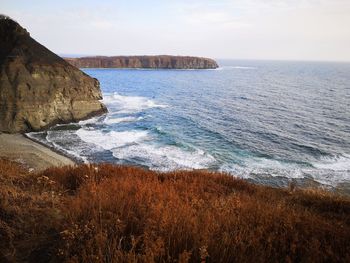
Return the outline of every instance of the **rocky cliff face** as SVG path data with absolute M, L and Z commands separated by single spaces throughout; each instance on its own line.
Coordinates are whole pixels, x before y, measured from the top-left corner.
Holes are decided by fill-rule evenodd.
M 196 57 L 180 56 L 116 56 L 110 57 L 99 56 L 95 57 L 68 58 L 64 58 L 71 64 L 79 68 L 143 68 L 166 69 L 213 69 L 218 68 L 218 64 L 214 60 L 207 58 Z
M 105 106 L 99 101 L 102 97 L 98 81 L 90 77 L 61 58 L 31 38 L 29 33 L 16 22 L 4 16 L 0 16 L 0 131 L 9 132 L 20 132 L 35 131 L 43 129 L 58 123 L 64 123 L 81 120 L 91 116 L 101 114 L 107 111 Z

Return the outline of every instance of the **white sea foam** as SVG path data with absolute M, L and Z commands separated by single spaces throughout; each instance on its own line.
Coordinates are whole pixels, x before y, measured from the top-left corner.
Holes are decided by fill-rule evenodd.
M 292 169 L 296 169 L 300 167 L 296 164 L 291 163 L 287 163 L 277 160 L 265 158 L 251 158 L 247 160 L 246 159 L 245 165 L 247 166 L 251 166 L 255 168 L 266 168 L 268 167 L 279 170 L 285 169 L 287 168 L 288 170 Z
M 138 121 L 143 119 L 143 117 L 138 117 L 138 118 L 130 116 L 128 117 L 123 117 L 117 118 L 107 117 L 104 121 L 105 124 L 113 124 L 125 122 L 131 122 Z
M 318 169 L 322 169 L 336 171 L 350 171 L 350 155 L 339 155 L 341 156 L 331 157 L 323 157 L 319 162 L 315 162 L 311 164 Z
M 74 158 L 81 160 L 85 163 L 89 163 L 88 159 L 85 156 L 81 155 L 80 151 L 76 148 L 74 150 L 70 150 L 66 148 L 68 147 L 63 147 L 56 143 L 55 140 L 56 139 L 50 138 L 56 134 L 58 133 L 56 132 L 48 131 L 47 133 L 46 140 L 53 145 L 53 147 L 66 154 Z M 61 138 L 65 137 L 65 136 L 61 134 Z M 63 141 L 63 139 L 59 139 L 59 141 Z
M 75 148 L 74 151 L 61 146 L 55 142 L 55 140 L 51 138 L 51 137 L 53 133 L 52 131 L 47 131 L 47 137 L 46 135 L 45 139 L 39 139 L 38 134 L 42 134 L 42 132 L 34 132 L 26 133 L 26 137 L 27 136 L 31 139 L 40 143 L 42 143 L 47 146 L 52 147 L 61 152 L 73 158 L 83 161 L 84 163 L 88 163 L 88 159 L 84 156 L 81 155 L 79 151 Z M 63 140 L 58 140 L 61 141 Z
M 143 164 L 148 166 L 152 169 L 166 171 L 178 169 L 202 169 L 206 168 L 211 164 L 215 162 L 215 158 L 201 150 L 197 149 L 193 151 L 189 151 L 181 149 L 175 146 L 159 146 L 143 143 L 141 144 L 137 144 L 126 147 L 115 149 L 112 151 L 114 156 L 119 159 L 130 160 L 134 160 L 136 159 Z
M 82 128 L 75 133 L 84 141 L 89 143 L 94 144 L 106 150 L 110 150 L 116 148 L 135 143 L 141 140 L 145 140 L 148 136 L 147 131 L 125 131 L 121 132 L 113 131 L 107 133 L 97 130 L 90 130 Z
M 26 136 L 33 140 L 38 142 L 41 143 L 45 144 L 47 143 L 46 139 L 41 139 L 40 136 L 41 134 L 42 136 L 43 132 L 28 132 L 30 133 L 26 133 Z
M 311 165 L 314 167 L 307 167 L 294 163 L 286 163 L 275 160 L 260 158 L 252 158 L 245 161 L 244 165 L 224 164 L 220 169 L 220 171 L 229 173 L 244 178 L 260 178 L 266 176 L 279 176 L 292 179 L 312 178 L 315 181 L 325 185 L 336 186 L 341 183 L 348 182 L 350 179 L 350 159 L 348 155 L 343 155 L 336 158 L 324 158 L 320 161 Z
M 220 168 L 220 171 L 230 173 L 243 178 L 250 178 L 254 175 L 265 176 L 263 175 L 270 176 L 283 176 L 289 178 L 303 178 L 304 176 L 298 164 L 288 163 L 281 162 L 281 161 L 264 158 L 252 158 L 245 160 L 243 165 L 225 164 Z
M 311 175 L 314 180 L 322 184 L 327 185 L 335 186 L 335 187 L 339 184 L 344 183 L 348 183 L 350 179 L 350 173 L 346 171 L 334 171 L 331 173 L 327 170 L 318 170 L 314 169 L 312 170 L 308 170 L 310 171 L 304 170 L 303 172 L 308 174 Z
M 93 124 L 97 122 L 98 121 L 100 117 L 95 117 L 85 120 L 81 121 L 80 120 L 78 124 L 81 125 Z
M 83 156 L 80 154 L 75 150 L 76 151 L 66 149 L 66 148 L 61 147 L 61 146 L 54 142 L 52 142 L 52 143 L 56 149 L 57 149 L 65 153 L 69 156 L 70 156 L 79 160 L 82 160 L 84 164 L 85 163 L 89 163 L 88 158 L 84 156 Z
M 314 169 L 304 170 L 304 172 L 309 174 L 317 181 L 324 184 L 335 186 L 338 184 L 350 181 L 350 155 L 345 154 L 331 158 L 327 157 L 321 158 L 321 160 L 317 162 L 312 163 Z
M 116 131 L 104 132 L 96 130 L 82 128 L 75 132 L 83 141 L 96 145 L 98 148 L 111 151 L 116 158 L 128 161 L 137 160 L 138 163 L 146 165 L 152 169 L 161 170 L 188 169 L 202 169 L 206 168 L 211 164 L 215 162 L 215 158 L 201 150 L 197 149 L 191 150 L 185 150 L 175 146 L 157 146 L 149 143 L 152 139 L 147 131 L 135 131 L 137 130 L 118 132 Z
M 135 96 L 124 96 L 117 93 L 112 94 L 104 96 L 103 103 L 104 103 L 118 113 L 132 113 L 139 112 L 146 109 L 155 108 L 164 108 L 168 106 L 164 104 L 159 104 L 156 102 L 150 99 L 145 97 Z

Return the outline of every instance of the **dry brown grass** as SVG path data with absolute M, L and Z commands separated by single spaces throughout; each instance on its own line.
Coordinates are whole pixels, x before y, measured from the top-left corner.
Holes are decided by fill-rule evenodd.
M 300 190 L 276 189 L 254 185 L 227 175 L 202 171 L 162 173 L 153 172 L 131 167 L 107 165 L 89 166 L 84 165 L 74 168 L 51 168 L 39 174 L 30 174 L 13 163 L 0 160 L 0 261 L 59 262 L 321 262 L 350 262 L 350 198 L 334 195 L 318 190 Z

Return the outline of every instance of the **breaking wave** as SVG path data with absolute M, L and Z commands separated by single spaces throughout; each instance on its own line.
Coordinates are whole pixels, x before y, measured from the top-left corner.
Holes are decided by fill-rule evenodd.
M 111 131 L 106 133 L 102 131 L 96 130 L 88 130 L 81 128 L 76 133 L 83 141 L 99 146 L 105 150 L 109 150 L 127 145 L 136 143 L 147 138 L 148 134 L 146 131 L 122 131 L 124 132 Z
M 168 106 L 165 104 L 159 104 L 155 102 L 155 101 L 145 97 L 137 96 L 124 96 L 119 94 L 115 92 L 116 93 L 105 95 L 103 101 L 107 106 L 112 113 L 119 113 L 128 114 L 142 111 L 143 110 L 153 108 L 164 108 Z
M 156 170 L 165 171 L 169 171 L 177 169 L 203 169 L 208 168 L 211 164 L 215 163 L 215 158 L 201 150 L 195 149 L 191 151 L 182 149 L 178 147 L 174 146 L 162 146 L 149 144 L 141 144 L 131 145 L 126 147 L 114 149 L 113 154 L 116 158 L 135 162 L 136 161 L 141 164 Z

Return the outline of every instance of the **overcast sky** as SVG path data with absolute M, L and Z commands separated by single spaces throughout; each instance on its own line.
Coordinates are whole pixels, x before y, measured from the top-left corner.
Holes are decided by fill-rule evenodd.
M 59 0 L 55 1 L 41 0 L 0 0 L 0 12 L 12 17 L 28 30 L 35 39 L 53 51 L 60 54 L 111 55 L 139 55 L 164 54 L 205 56 L 215 58 L 301 60 L 350 61 L 350 0 L 154 0 Z

